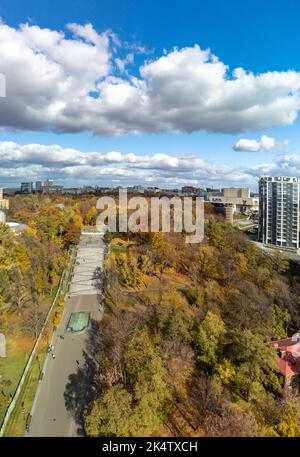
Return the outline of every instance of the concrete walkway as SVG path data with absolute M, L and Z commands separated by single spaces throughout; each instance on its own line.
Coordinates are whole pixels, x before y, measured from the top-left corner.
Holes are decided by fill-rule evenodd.
M 53 360 L 51 352 L 47 357 L 43 370 L 44 376 L 38 387 L 31 414 L 32 418 L 30 430 L 27 436 L 70 437 L 84 435 L 83 426 L 83 414 L 86 406 L 93 397 L 94 391 L 92 381 L 97 365 L 94 357 L 99 335 L 99 323 L 102 318 L 103 311 L 102 307 L 101 278 L 104 256 L 104 244 L 102 235 L 98 234 L 93 236 L 83 235 L 79 246 L 74 273 L 72 277 L 69 296 L 67 297 L 61 322 L 53 337 L 53 341 L 55 358 Z M 90 324 L 87 330 L 78 334 L 66 331 L 67 326 L 72 312 L 84 311 L 90 313 Z
M 78 251 L 74 269 L 74 273 L 70 288 L 70 295 L 97 294 L 99 290 L 99 272 L 103 265 L 104 257 L 104 245 L 100 235 L 83 235 Z

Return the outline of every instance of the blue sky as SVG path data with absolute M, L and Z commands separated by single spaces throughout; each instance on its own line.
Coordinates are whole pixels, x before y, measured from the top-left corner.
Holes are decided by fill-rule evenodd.
M 0 5 L 0 17 L 9 31 L 2 36 L 6 41 L 2 56 L 0 46 L 0 70 L 6 77 L 8 89 L 14 85 L 4 101 L 0 99 L 0 139 L 5 160 L 0 177 L 0 185 L 13 185 L 28 177 L 34 179 L 52 176 L 58 181 L 64 181 L 69 184 L 134 184 L 138 182 L 165 187 L 177 187 L 186 183 L 198 185 L 248 185 L 255 189 L 257 177 L 263 172 L 300 175 L 300 158 L 299 123 L 300 59 L 299 50 L 300 34 L 299 21 L 300 5 L 297 0 L 276 1 L 200 0 L 170 1 L 122 0 L 57 1 L 45 2 L 21 0 L 1 0 Z M 53 71 L 57 57 L 47 44 L 47 50 L 39 49 L 43 29 L 64 33 L 65 40 L 77 39 L 77 44 L 86 39 L 78 29 L 66 30 L 66 24 L 74 23 L 80 26 L 91 24 L 95 32 L 100 35 L 108 30 L 110 45 L 102 43 L 96 58 L 103 59 L 102 66 L 112 66 L 109 70 L 99 69 L 99 81 L 105 81 L 105 86 L 97 87 L 99 98 L 109 85 L 108 78 L 116 77 L 132 84 L 133 77 L 148 85 L 147 90 L 139 89 L 138 97 L 153 97 L 145 115 L 137 112 L 133 119 L 128 119 L 123 107 L 117 112 L 114 102 L 109 99 L 105 116 L 99 110 L 99 123 L 108 126 L 98 128 L 89 108 L 76 126 L 75 102 L 68 93 L 63 101 L 71 114 L 59 123 L 52 120 L 38 123 L 38 117 L 47 118 L 50 112 L 35 109 L 39 103 L 28 96 L 28 90 L 14 81 L 18 72 L 17 57 L 13 68 L 5 60 L 5 50 L 12 46 L 13 32 L 23 23 L 28 23 L 31 31 L 36 25 L 40 32 L 28 41 L 28 34 L 20 33 L 20 38 L 31 51 L 47 55 L 47 71 Z M 172 60 L 174 47 L 180 52 L 185 49 L 193 50 L 196 43 L 203 51 L 209 48 L 222 64 L 228 66 L 224 81 L 235 79 L 231 72 L 237 68 L 253 73 L 254 81 L 241 82 L 242 88 L 235 89 L 229 109 L 227 103 L 226 85 L 216 83 L 213 89 L 208 88 L 210 78 L 206 76 L 203 86 L 201 72 L 209 71 L 208 64 L 194 69 L 199 78 L 194 82 L 192 66 L 199 57 L 198 51 L 191 51 L 183 61 L 192 68 L 186 77 L 186 86 L 192 85 L 187 99 L 194 90 L 204 107 L 198 113 L 198 105 L 191 106 L 191 100 L 174 101 L 183 91 L 179 81 L 180 61 L 173 76 L 170 70 L 164 80 L 161 76 L 164 71 L 162 57 Z M 94 164 L 90 161 L 83 166 L 76 154 L 96 152 L 104 155 L 114 150 L 124 155 L 133 154 L 134 158 L 103 159 L 102 163 Z M 68 163 L 53 163 L 49 159 L 37 160 L 37 154 L 51 155 L 51 145 L 59 145 L 61 149 L 52 157 L 64 156 L 66 148 L 73 149 Z M 67 77 L 78 78 L 79 83 L 74 85 L 79 92 L 80 81 L 78 68 L 70 70 L 66 59 L 58 63 L 65 76 L 54 84 L 66 83 Z M 220 106 L 206 117 L 205 106 L 213 101 L 214 93 L 218 93 Z M 21 93 L 24 97 L 19 108 L 10 109 L 9 101 L 17 99 Z M 115 62 L 122 61 L 129 55 L 134 56 L 122 72 Z M 273 146 L 264 147 L 259 139 L 263 136 L 271 137 Z M 146 69 L 146 75 L 141 75 L 140 68 L 151 62 L 162 64 Z M 32 144 L 45 145 L 31 158 Z M 135 112 L 135 93 L 128 104 L 128 111 Z M 257 121 L 247 112 L 258 106 Z M 61 100 L 53 95 L 51 102 L 56 109 Z M 232 146 L 242 139 L 244 146 L 237 151 Z M 37 91 L 41 90 L 38 85 L 45 73 L 36 76 Z M 27 75 L 36 68 L 33 60 L 27 69 Z M 246 113 L 242 102 L 249 98 L 249 109 Z M 31 104 L 34 109 L 27 113 L 25 119 L 24 110 Z M 173 111 L 166 120 L 165 111 L 171 107 Z M 218 115 L 226 103 L 223 120 Z M 267 81 L 260 82 L 258 75 L 266 75 Z M 91 77 L 87 76 L 81 84 L 91 83 Z M 39 94 L 47 105 L 48 99 L 44 93 Z M 83 70 L 90 64 L 82 59 Z M 18 158 L 11 161 L 6 158 L 10 155 Z M 56 88 L 49 86 L 49 94 Z M 229 116 L 234 120 L 227 125 Z M 190 170 L 186 162 L 192 163 Z M 140 156 L 149 158 L 141 161 Z M 265 95 L 271 89 L 267 100 Z M 112 55 L 105 57 L 106 51 Z

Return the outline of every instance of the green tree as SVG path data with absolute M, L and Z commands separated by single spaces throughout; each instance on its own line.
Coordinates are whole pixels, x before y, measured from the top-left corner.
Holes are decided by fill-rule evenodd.
M 300 402 L 299 398 L 295 399 L 291 399 L 286 402 L 283 406 L 280 411 L 280 422 L 278 428 L 280 435 L 287 437 L 300 437 Z
M 248 328 L 240 331 L 234 330 L 232 334 L 232 343 L 229 349 L 229 353 L 230 359 L 236 367 L 236 375 L 234 383 L 239 393 L 248 400 L 252 397 L 264 395 L 267 388 L 276 393 L 281 393 L 281 386 L 278 374 L 277 361 L 277 355 L 275 350 L 271 347 L 270 343 L 267 343 L 261 335 L 252 333 Z
M 140 435 L 153 433 L 159 425 L 167 412 L 166 402 L 171 399 L 171 394 L 167 382 L 167 372 L 164 366 L 163 361 L 158 351 L 155 347 L 148 333 L 144 330 L 133 337 L 131 341 L 129 342 L 125 356 L 125 360 L 127 375 L 127 381 L 133 392 L 133 396 L 136 403 L 135 410 L 135 417 L 139 427 L 138 434 Z
M 272 328 L 273 338 L 280 339 L 287 338 L 286 329 L 287 324 L 290 320 L 290 314 L 288 310 L 280 308 L 278 305 L 274 304 L 273 306 L 272 315 Z
M 85 418 L 85 427 L 86 431 L 89 436 L 131 436 L 139 424 L 133 424 L 132 407 L 132 396 L 125 388 L 120 385 L 116 385 L 111 387 L 93 403 L 91 411 Z
M 222 351 L 222 346 L 224 338 L 226 332 L 225 325 L 221 317 L 209 311 L 206 316 L 204 320 L 200 323 L 194 334 L 194 341 L 196 345 L 198 352 L 198 359 L 203 362 L 207 363 L 208 365 L 212 365 L 216 363 Z

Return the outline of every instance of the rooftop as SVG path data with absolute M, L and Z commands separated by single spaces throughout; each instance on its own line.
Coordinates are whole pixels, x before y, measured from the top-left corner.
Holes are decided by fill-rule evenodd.
M 287 378 L 289 378 L 296 375 L 300 375 L 300 333 L 296 333 L 293 337 L 279 340 L 272 342 L 273 347 L 277 350 L 278 356 L 278 367 L 281 373 Z

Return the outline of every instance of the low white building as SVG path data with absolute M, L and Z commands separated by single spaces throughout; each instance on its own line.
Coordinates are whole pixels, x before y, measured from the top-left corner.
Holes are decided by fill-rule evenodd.
M 0 188 L 0 210 L 8 210 L 9 208 L 9 201 L 8 199 L 4 199 L 3 192 L 3 188 Z

